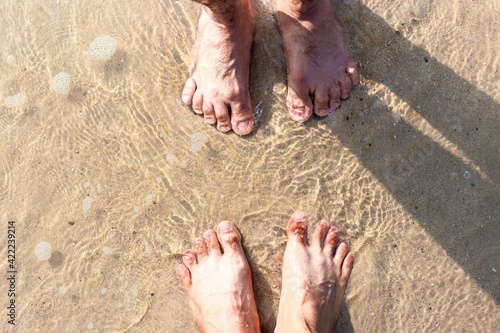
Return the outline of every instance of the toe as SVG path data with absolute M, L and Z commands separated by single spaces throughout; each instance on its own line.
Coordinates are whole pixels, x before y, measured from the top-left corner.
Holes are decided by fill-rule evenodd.
M 203 260 L 208 254 L 207 249 L 207 245 L 204 239 L 197 237 L 193 242 L 193 244 L 195 251 L 196 252 L 198 261 Z
M 294 90 L 293 88 L 289 87 L 287 99 L 287 105 L 291 118 L 295 121 L 306 121 L 312 114 L 312 103 L 311 99 L 307 90 Z
M 211 124 L 211 125 L 216 123 L 217 121 L 215 114 L 214 108 L 212 104 L 205 101 L 203 103 L 203 109 L 204 119 L 206 123 Z
M 219 103 L 214 104 L 214 109 L 217 120 L 217 127 L 219 131 L 223 132 L 227 132 L 231 130 L 231 122 L 230 120 L 228 108 L 225 103 L 221 102 L 217 102 Z
M 340 104 L 340 88 L 338 85 L 334 85 L 334 86 L 330 88 L 329 93 L 329 107 L 332 109 L 337 109 Z
M 353 62 L 349 64 L 346 69 L 346 72 L 351 81 L 352 86 L 356 86 L 359 82 L 358 75 L 358 71 L 354 63 Z
M 224 254 L 231 254 L 236 252 L 238 253 L 242 253 L 241 240 L 241 236 L 236 228 L 231 222 L 227 221 L 222 221 L 219 225 L 217 229 L 217 233 L 219 241 L 223 248 Z
M 219 242 L 216 233 L 212 230 L 210 229 L 205 232 L 203 236 L 208 247 L 209 251 L 209 255 L 213 256 L 216 255 L 220 256 L 222 254 L 221 251 Z
M 346 99 L 349 95 L 351 87 L 351 79 L 346 75 L 344 75 L 340 77 L 338 83 L 340 88 L 341 96 L 339 96 L 343 99 Z
M 183 257 L 183 264 L 188 268 L 191 270 L 193 266 L 197 263 L 196 255 L 193 251 L 189 250 L 188 250 L 184 252 Z
M 328 91 L 326 88 L 319 88 L 315 90 L 314 107 L 314 113 L 319 116 L 326 116 L 328 113 L 329 106 L 328 104 L 329 100 Z
M 307 245 L 307 229 L 308 219 L 305 213 L 301 212 L 295 212 L 291 217 L 288 222 L 287 229 L 287 234 L 289 242 L 295 242 L 300 244 Z
M 349 252 L 349 249 L 347 244 L 343 239 L 339 244 L 335 252 L 335 254 L 333 260 L 335 265 L 340 268 L 341 267 L 344 260 Z
M 320 220 L 317 224 L 314 232 L 312 236 L 312 240 L 311 242 L 313 247 L 315 247 L 319 249 L 322 249 L 324 245 L 325 237 L 330 227 L 330 224 L 325 220 Z
M 182 96 L 182 101 L 187 105 L 191 104 L 196 88 L 196 84 L 192 76 L 189 76 L 187 80 L 183 89 Z
M 203 113 L 202 108 L 203 110 L 203 96 L 201 90 L 202 89 L 197 89 L 195 93 L 194 94 L 192 101 L 192 108 L 194 112 L 198 114 L 202 114 Z
M 332 255 L 333 255 L 336 248 L 339 242 L 339 236 L 340 232 L 336 227 L 332 227 L 328 232 L 328 233 L 325 240 L 325 250 Z
M 342 265 L 342 281 L 346 284 L 348 280 L 352 269 L 353 268 L 354 260 L 352 253 L 348 253 L 348 254 L 345 258 Z
M 253 127 L 254 115 L 251 108 L 250 104 L 241 105 L 237 104 L 231 104 L 231 121 L 233 130 L 236 134 L 240 135 L 244 135 L 248 134 L 252 131 Z
M 189 269 L 183 264 L 179 264 L 177 268 L 177 274 L 182 284 L 187 291 L 191 285 L 191 275 Z

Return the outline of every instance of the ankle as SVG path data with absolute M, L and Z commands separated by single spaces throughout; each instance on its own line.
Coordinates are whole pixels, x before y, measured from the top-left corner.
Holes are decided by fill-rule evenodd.
M 277 0 L 278 5 L 279 9 L 283 10 L 284 9 L 291 12 L 296 15 L 301 16 L 310 14 L 311 10 L 317 5 L 320 0 Z
M 252 12 L 250 7 L 249 0 L 202 0 L 202 9 L 212 20 L 225 26 L 231 26 L 241 20 L 246 16 L 250 16 Z

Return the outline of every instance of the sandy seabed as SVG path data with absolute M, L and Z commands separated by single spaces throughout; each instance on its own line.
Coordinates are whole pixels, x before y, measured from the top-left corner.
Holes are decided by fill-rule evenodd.
M 247 137 L 219 133 L 180 103 L 180 92 L 188 69 L 198 13 L 197 5 L 186 0 L 106 1 L 1 1 L 0 5 L 0 219 L 1 271 L 8 276 L 8 221 L 15 221 L 16 259 L 16 326 L 7 324 L 8 283 L 1 282 L 1 332 L 197 332 L 186 298 L 174 270 L 192 239 L 226 218 L 238 225 L 252 270 L 262 330 L 272 333 L 279 299 L 281 262 L 286 240 L 284 228 L 289 215 L 300 208 L 314 220 L 325 217 L 342 230 L 356 258 L 337 332 L 500 332 L 499 239 L 500 157 L 500 95 L 499 84 L 500 6 L 498 1 L 410 1 L 334 1 L 361 73 L 361 81 L 335 115 L 312 119 L 300 126 L 289 119 L 285 106 L 286 70 L 279 31 L 272 16 L 273 2 L 254 1 L 256 29 L 251 68 L 250 89 L 258 127 Z M 104 55 L 89 57 L 89 51 L 100 46 Z

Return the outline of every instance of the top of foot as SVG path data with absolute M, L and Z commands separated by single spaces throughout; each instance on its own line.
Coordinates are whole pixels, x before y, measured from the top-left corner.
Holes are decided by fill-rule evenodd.
M 306 121 L 314 113 L 319 116 L 324 116 L 328 114 L 329 109 L 336 109 L 340 104 L 340 100 L 348 97 L 352 86 L 357 85 L 357 70 L 345 40 L 343 29 L 335 17 L 333 6 L 330 0 L 277 0 L 277 18 L 282 35 L 288 71 L 288 88 L 287 105 L 291 118 L 296 121 Z
M 185 84 L 182 94 L 182 100 L 187 106 L 191 104 L 194 112 L 204 115 L 205 122 L 212 124 L 217 123 L 217 129 L 222 132 L 227 132 L 231 130 L 240 135 L 246 135 L 252 131 L 254 118 L 251 106 L 248 82 L 249 78 L 250 52 L 254 27 L 253 12 L 249 0 L 243 0 L 234 2 L 204 1 L 198 24 L 198 29 L 196 42 L 192 52 L 193 65 Z
M 339 230 L 331 226 L 326 220 L 320 220 L 317 224 L 309 245 L 307 239 L 307 228 L 308 220 L 305 214 L 297 211 L 290 219 L 287 226 L 287 233 L 288 239 L 284 257 L 282 276 L 282 289 L 276 328 L 275 333 L 288 332 L 310 332 L 333 333 L 339 316 L 343 297 L 354 261 L 347 244 L 339 239 Z

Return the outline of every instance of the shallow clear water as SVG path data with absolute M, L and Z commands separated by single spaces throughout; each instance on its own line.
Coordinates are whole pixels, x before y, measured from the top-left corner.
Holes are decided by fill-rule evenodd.
M 0 205 L 0 222 L 16 221 L 17 325 L 12 327 L 3 316 L 0 328 L 10 332 L 186 332 L 197 331 L 185 296 L 174 269 L 193 238 L 225 219 L 233 221 L 240 229 L 252 271 L 263 332 L 272 332 L 279 299 L 281 261 L 286 241 L 284 229 L 289 215 L 299 209 L 308 213 L 312 221 L 325 217 L 345 232 L 356 259 L 339 325 L 338 332 L 493 332 L 499 330 L 499 135 L 499 6 L 497 1 L 344 1 L 335 5 L 361 72 L 361 82 L 335 115 L 313 119 L 300 126 L 290 120 L 285 109 L 286 71 L 278 28 L 272 16 L 272 2 L 254 1 L 256 30 L 251 69 L 251 95 L 258 122 L 255 132 L 247 137 L 219 133 L 180 103 L 180 92 L 188 69 L 199 7 L 188 1 L 36 1 L 0 3 Z M 93 41 L 103 34 L 116 39 L 116 49 L 109 61 L 91 60 L 88 55 Z M 68 94 L 57 93 L 51 81 L 61 72 L 69 74 L 70 85 Z M 1 232 L 2 272 L 7 272 L 7 232 Z M 48 241 L 51 257 L 45 260 L 36 246 Z M 2 304 L 7 304 L 7 285 L 2 284 Z

